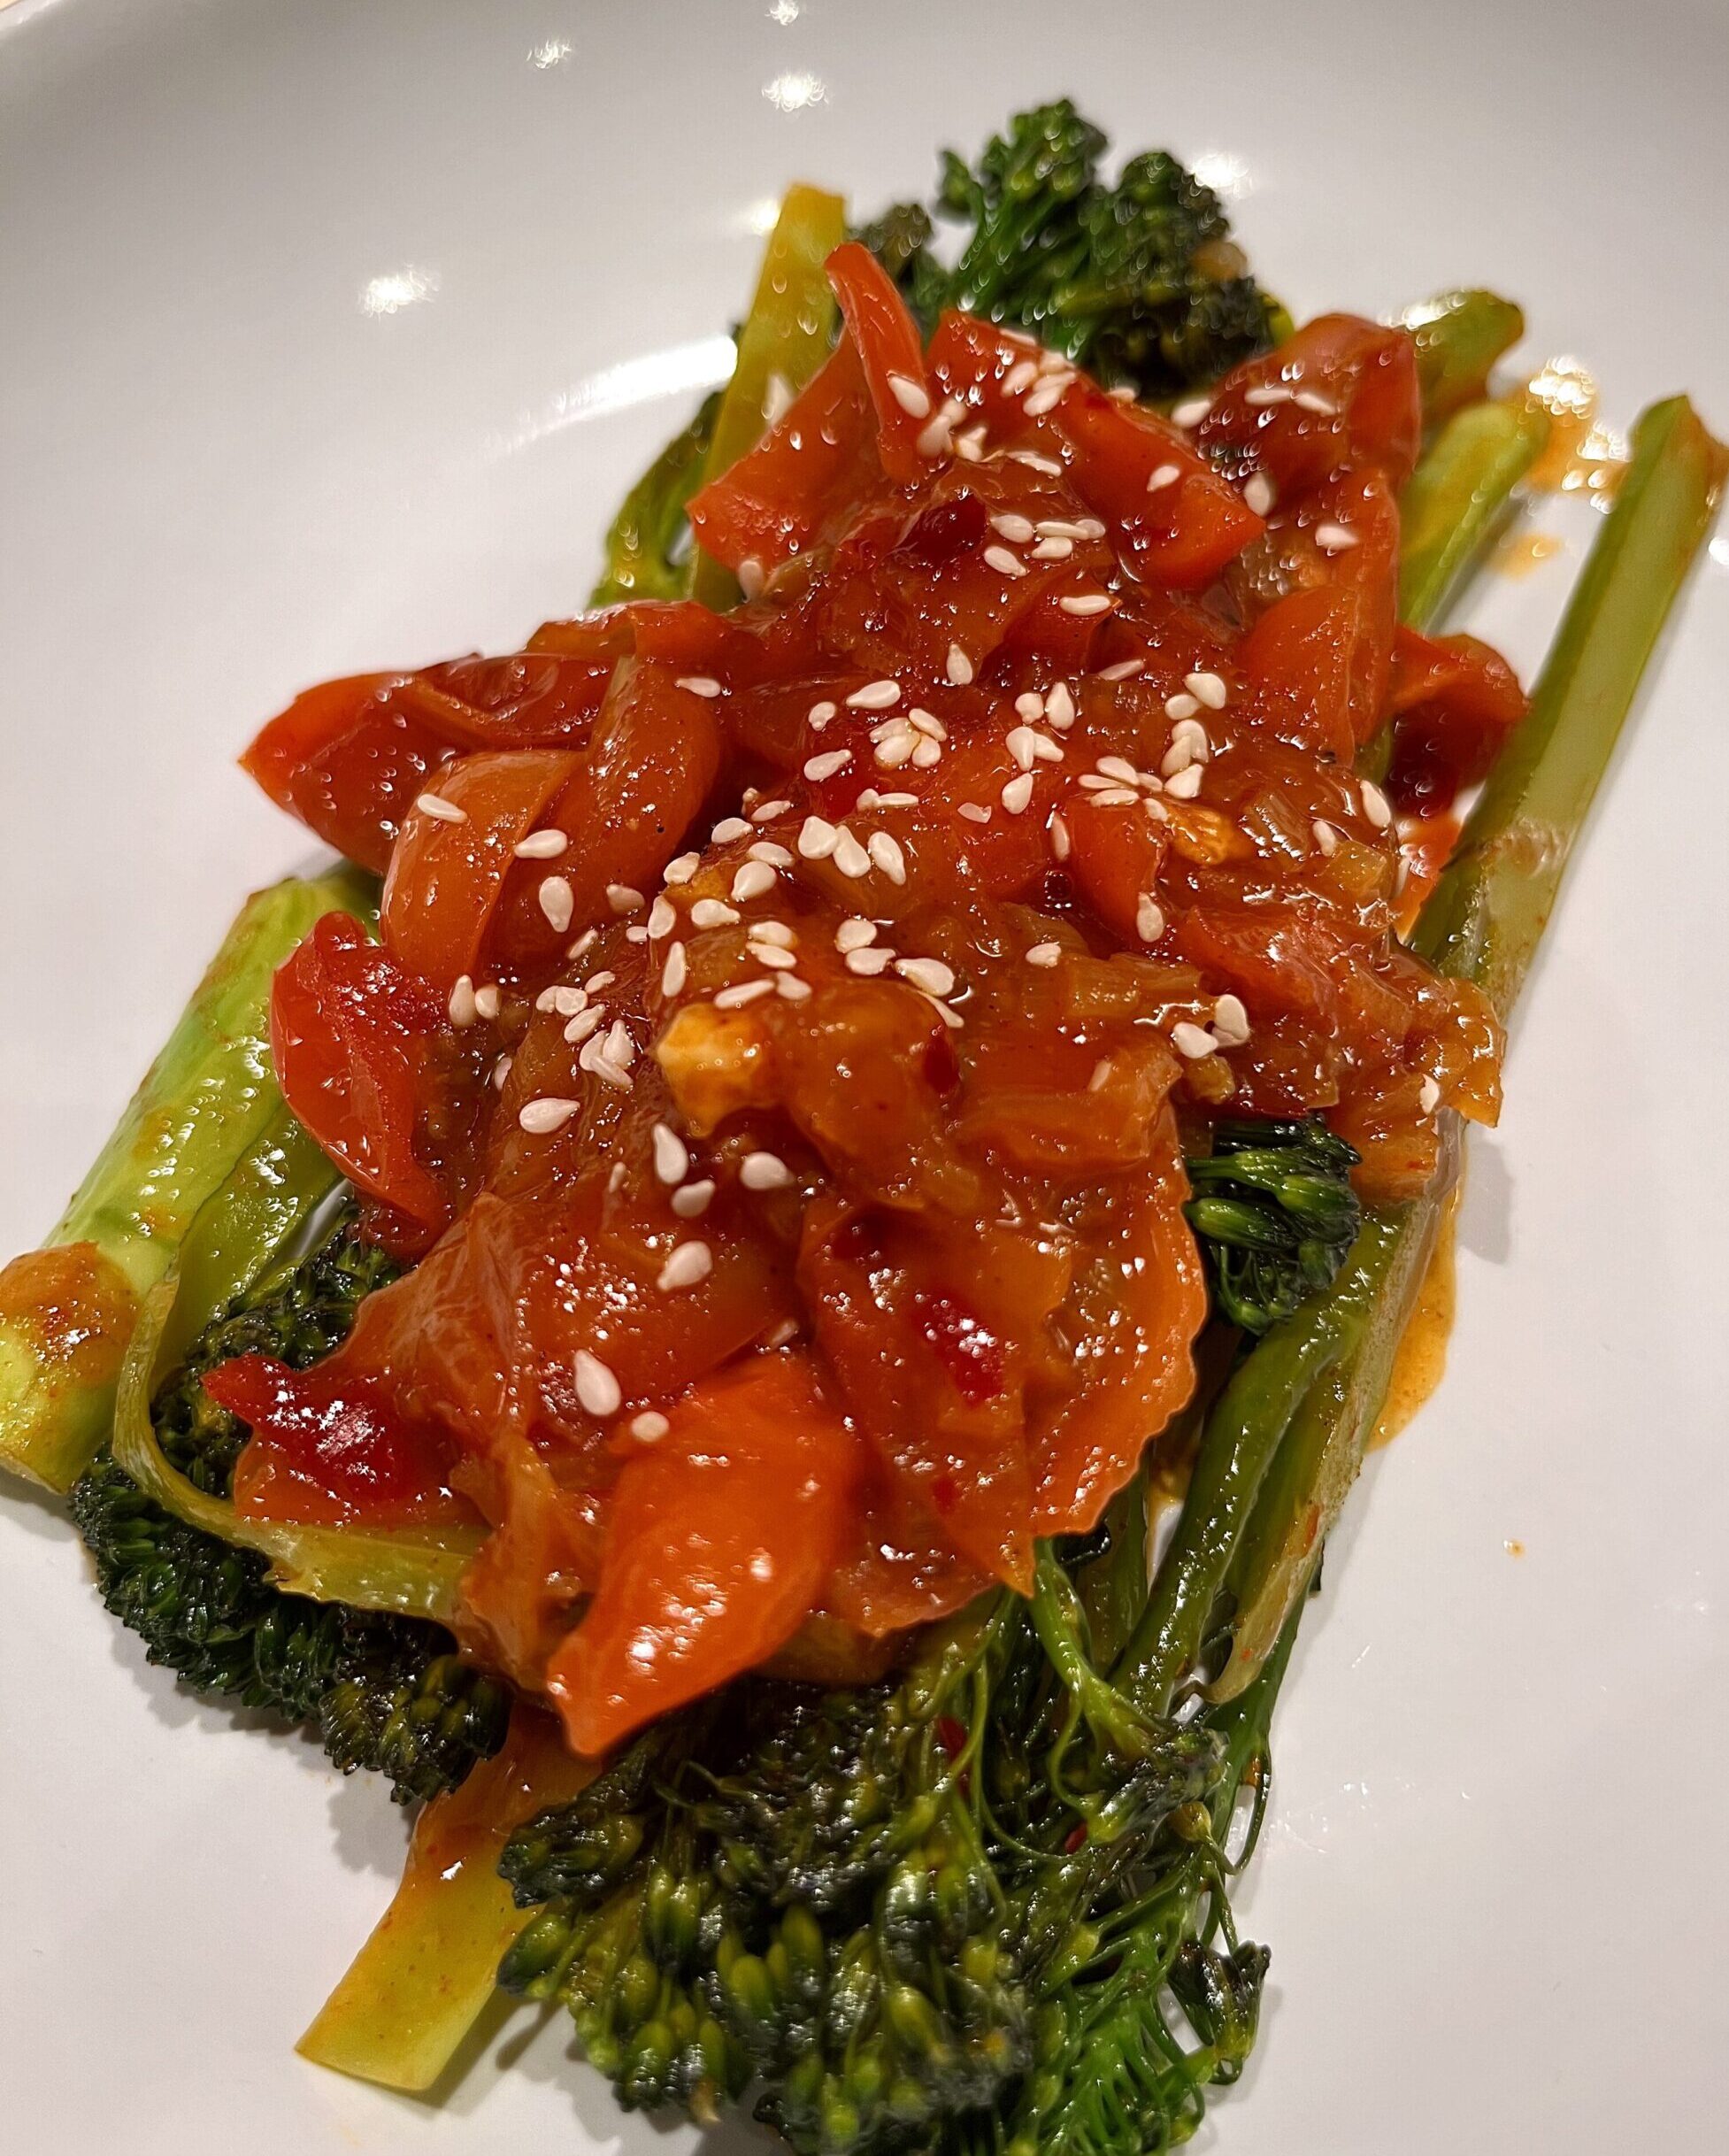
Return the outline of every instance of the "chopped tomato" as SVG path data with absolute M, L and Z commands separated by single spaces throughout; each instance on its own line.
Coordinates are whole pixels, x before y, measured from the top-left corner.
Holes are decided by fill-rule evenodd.
M 1421 441 L 1421 401 L 1415 344 L 1409 333 L 1345 315 L 1326 315 L 1307 324 L 1269 354 L 1238 366 L 1221 383 L 1195 436 L 1203 451 L 1241 461 L 1272 478 L 1279 498 L 1308 491 L 1343 465 L 1374 468 L 1401 486 L 1414 468 Z
M 1523 720 L 1529 705 L 1511 669 L 1497 652 L 1476 638 L 1460 635 L 1434 640 L 1402 628 L 1395 637 L 1387 710 L 1396 723 L 1387 793 L 1402 812 L 1429 818 L 1443 812 L 1459 793 L 1487 775 L 1511 731 Z
M 859 353 L 877 422 L 879 455 L 889 478 L 903 482 L 918 478 L 925 462 L 917 443 L 934 410 L 926 377 L 925 356 L 919 334 L 900 296 L 876 258 L 858 242 L 849 242 L 831 254 L 826 266 L 841 306 L 847 333 Z

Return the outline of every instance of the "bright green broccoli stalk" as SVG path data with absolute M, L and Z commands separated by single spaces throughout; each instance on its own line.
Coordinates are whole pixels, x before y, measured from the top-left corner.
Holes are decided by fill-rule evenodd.
M 1232 1323 L 1257 1336 L 1333 1284 L 1361 1225 L 1361 1210 L 1349 1179 L 1360 1157 L 1347 1143 L 1329 1133 L 1318 1115 L 1299 1121 L 1225 1121 L 1214 1127 L 1212 1153 L 1186 1162 L 1194 1196 L 1184 1209 L 1207 1260 L 1218 1309 Z
M 1018 115 L 971 166 L 951 150 L 944 156 L 936 212 L 968 227 L 951 270 L 931 250 L 931 222 L 916 205 L 897 205 L 863 233 L 928 327 L 944 307 L 961 307 L 1029 332 L 1107 383 L 1129 382 L 1149 398 L 1177 395 L 1270 348 L 1285 325 L 1284 314 L 1251 278 L 1217 195 L 1164 150 L 1149 151 L 1130 159 L 1113 187 L 1098 175 L 1107 138 L 1064 100 Z
M 284 1593 L 267 1583 L 267 1559 L 179 1521 L 144 1494 L 104 1448 L 71 1494 L 73 1517 L 96 1562 L 99 1587 L 108 1609 L 144 1641 L 149 1659 L 174 1672 L 196 1690 L 275 1713 L 289 1723 L 317 1722 L 327 1752 L 345 1770 L 365 1766 L 387 1773 L 403 1803 L 448 1790 L 502 1742 L 509 1707 L 503 1687 L 458 1659 L 442 1627 Z M 361 1297 L 392 1274 L 388 1259 L 359 1239 L 346 1219 L 302 1265 L 262 1284 L 210 1325 L 157 1395 L 152 1418 L 158 1440 L 174 1468 L 207 1494 L 227 1498 L 246 1428 L 204 1392 L 202 1373 L 239 1354 L 259 1351 L 301 1368 L 327 1353 L 347 1334 Z

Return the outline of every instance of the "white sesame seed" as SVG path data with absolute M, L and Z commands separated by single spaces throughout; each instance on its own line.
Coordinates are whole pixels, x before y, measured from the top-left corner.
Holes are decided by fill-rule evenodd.
M 636 1044 L 623 1020 L 615 1020 L 601 1049 L 604 1060 L 621 1073 L 628 1070 L 635 1059 Z
M 1425 1075 L 1422 1080 L 1419 1090 L 1419 1107 L 1422 1113 L 1426 1116 L 1433 1113 L 1441 1100 L 1441 1089 L 1437 1081 L 1431 1075 Z
M 766 895 L 774 889 L 777 882 L 776 870 L 770 864 L 756 859 L 747 859 L 737 871 L 731 886 L 730 896 L 734 904 L 742 905 Z
M 1058 942 L 1048 941 L 1031 947 L 1025 953 L 1026 962 L 1038 968 L 1054 968 L 1059 961 L 1063 947 Z
M 1011 729 L 1006 737 L 1006 745 L 1018 769 L 1022 772 L 1029 772 L 1037 759 L 1036 743 L 1040 738 L 1032 727 L 1022 724 Z
M 793 805 L 790 801 L 779 797 L 759 803 L 750 810 L 751 823 L 760 827 L 774 820 L 790 810 Z
M 453 1026 L 461 1028 L 474 1023 L 477 1014 L 473 985 L 471 976 L 465 973 L 458 976 L 450 991 L 447 1006 L 449 1017 Z
M 474 1002 L 477 1016 L 490 1022 L 499 1016 L 501 1005 L 501 991 L 496 983 L 491 983 L 475 988 Z
M 934 458 L 949 452 L 952 447 L 953 421 L 943 411 L 934 414 L 916 437 L 915 447 L 919 454 L 927 458 Z
M 1164 790 L 1169 797 L 1181 800 L 1192 800 L 1198 795 L 1204 779 L 1203 766 L 1196 762 L 1191 762 L 1170 777 L 1165 782 Z
M 772 991 L 772 982 L 758 979 L 731 985 L 719 990 L 713 998 L 716 1008 L 725 1010 L 742 1008 Z
M 1208 671 L 1195 671 L 1185 675 L 1185 687 L 1195 698 L 1199 705 L 1211 710 L 1221 710 L 1226 703 L 1228 693 L 1226 682 L 1218 674 Z
M 910 723 L 919 732 L 940 743 L 948 741 L 948 729 L 933 713 L 920 706 L 913 706 L 908 713 Z
M 586 1040 L 604 1020 L 604 1012 L 600 1006 L 594 1006 L 572 1016 L 564 1028 L 563 1037 L 568 1045 L 578 1045 Z
M 1141 797 L 1135 791 L 1126 787 L 1112 785 L 1107 782 L 1090 796 L 1093 805 L 1108 807 L 1131 805 Z
M 873 681 L 848 696 L 845 700 L 849 708 L 873 712 L 887 711 L 898 702 L 901 695 L 901 686 L 898 681 L 885 678 Z
M 781 973 L 776 976 L 774 983 L 777 994 L 784 999 L 796 1002 L 808 999 L 812 992 L 809 984 L 795 973 Z
M 1071 851 L 1071 838 L 1066 822 L 1059 813 L 1052 812 L 1048 827 L 1053 857 L 1059 862 L 1064 861 L 1069 858 Z
M 745 819 L 734 816 L 723 819 L 715 825 L 711 835 L 711 842 L 718 844 L 726 844 L 749 835 L 752 827 Z
M 928 958 L 916 957 L 895 960 L 895 970 L 924 994 L 935 997 L 946 997 L 953 993 L 957 979 L 951 968 L 941 961 Z
M 1011 397 L 1018 397 L 1030 389 L 1038 379 L 1039 368 L 1035 359 L 1026 358 L 1017 362 L 1004 377 L 1001 385 L 1003 394 Z
M 1312 835 L 1317 845 L 1324 856 L 1332 856 L 1336 851 L 1338 843 L 1338 834 L 1331 824 L 1324 820 L 1316 820 L 1312 826 Z
M 937 1013 L 947 1028 L 953 1030 L 963 1029 L 964 1022 L 962 1017 L 940 997 L 927 996 L 926 999 Z
M 1210 397 L 1203 396 L 1186 399 L 1174 406 L 1170 415 L 1173 423 L 1180 427 L 1188 429 L 1199 425 L 1211 410 L 1212 400 Z
M 890 728 L 881 729 L 873 751 L 874 761 L 880 768 L 890 770 L 902 768 L 911 760 L 916 750 L 919 737 L 908 721 L 900 719 Z
M 1042 695 L 1037 691 L 1027 691 L 1015 697 L 1014 707 L 1018 715 L 1024 720 L 1034 720 L 1042 717 L 1044 707 Z
M 868 874 L 871 866 L 871 858 L 863 846 L 846 826 L 837 828 L 835 844 L 832 851 L 835 866 L 839 872 L 851 879 L 857 879 Z
M 491 1074 L 491 1082 L 495 1090 L 502 1091 L 510 1074 L 514 1059 L 511 1054 L 507 1052 L 500 1055 L 495 1062 Z
M 593 974 L 583 983 L 584 992 L 592 997 L 615 983 L 617 976 L 612 970 L 601 970 Z
M 1257 471 L 1250 474 L 1243 484 L 1242 497 L 1246 505 L 1257 515 L 1266 517 L 1272 511 L 1275 497 L 1272 480 L 1265 473 Z
M 1174 738 L 1161 761 L 1160 771 L 1164 777 L 1169 779 L 1183 772 L 1195 760 L 1193 744 L 1187 737 L 1180 735 Z
M 1111 1059 L 1108 1056 L 1099 1059 L 1095 1064 L 1089 1076 L 1087 1091 L 1094 1093 L 1101 1092 L 1109 1082 L 1111 1072 Z
M 931 402 L 928 393 L 921 384 L 903 373 L 891 372 L 887 374 L 888 386 L 897 404 L 910 416 L 921 420 L 930 416 Z
M 1244 393 L 1244 404 L 1252 409 L 1266 409 L 1293 401 L 1295 391 L 1282 383 L 1253 386 Z
M 1075 520 L 1073 534 L 1076 537 L 1089 540 L 1102 539 L 1106 535 L 1106 525 L 1096 517 L 1088 515 Z
M 1136 912 L 1136 931 L 1142 942 L 1150 944 L 1157 942 L 1164 933 L 1165 920 L 1163 911 L 1150 894 L 1142 893 L 1138 899 Z
M 538 892 L 538 902 L 542 914 L 555 933 L 562 935 L 569 928 L 574 910 L 572 889 L 569 882 L 560 877 L 549 877 L 541 883 Z
M 888 832 L 877 831 L 871 834 L 867 842 L 868 858 L 895 886 L 903 885 L 906 879 L 905 856 L 899 842 Z
M 1105 394 L 1111 400 L 1125 404 L 1136 403 L 1137 394 L 1133 384 L 1126 382 L 1115 385 L 1106 390 Z
M 669 1256 L 657 1278 L 657 1286 L 663 1293 L 693 1288 L 711 1273 L 713 1261 L 710 1246 L 703 1241 L 691 1241 L 677 1246 Z
M 798 855 L 808 860 L 826 859 L 835 851 L 839 833 L 835 826 L 819 816 L 812 814 L 806 817 L 795 842 Z
M 1067 393 L 1075 378 L 1072 373 L 1048 376 L 1026 398 L 1022 408 L 1029 418 L 1042 417 L 1055 409 Z
M 633 1417 L 628 1426 L 631 1436 L 643 1444 L 656 1444 L 667 1435 L 670 1426 L 667 1416 L 656 1411 L 644 1411 Z M 783 378 L 772 374 L 770 378 L 771 386 Z
M 690 918 L 693 926 L 700 929 L 734 925 L 742 918 L 734 907 L 712 898 L 702 898 L 691 907 Z
M 749 954 L 761 965 L 772 971 L 790 970 L 796 966 L 797 959 L 794 953 L 772 943 L 762 943 L 753 940 L 746 945 Z
M 1329 417 L 1337 416 L 1339 406 L 1323 395 L 1313 390 L 1298 389 L 1294 392 L 1293 402 L 1301 408 L 1310 412 Z
M 1159 492 L 1175 483 L 1182 476 L 1181 467 L 1173 463 L 1166 462 L 1157 466 L 1149 476 L 1146 490 L 1150 494 Z
M 545 1135 L 555 1131 L 578 1113 L 580 1104 L 572 1099 L 553 1097 L 542 1097 L 526 1102 L 519 1112 L 519 1125 L 524 1131 L 532 1135 Z
M 1198 1061 L 1215 1052 L 1219 1044 L 1210 1033 L 1200 1026 L 1184 1020 L 1172 1028 L 1171 1037 L 1174 1045 L 1184 1058 Z
M 767 1191 L 790 1187 L 795 1180 L 790 1170 L 778 1155 L 767 1151 L 755 1151 L 746 1155 L 740 1167 L 739 1177 L 742 1186 L 751 1191 Z
M 1081 774 L 1078 784 L 1086 793 L 1095 793 L 1112 789 L 1117 782 L 1096 773 Z
M 876 924 L 862 917 L 849 917 L 839 924 L 834 937 L 835 948 L 843 954 L 865 947 L 874 942 L 878 932 Z
M 950 643 L 946 658 L 945 671 L 947 680 L 953 685 L 968 685 L 974 678 L 974 669 L 971 658 L 957 643 Z
M 700 855 L 692 851 L 677 857 L 667 864 L 663 873 L 663 881 L 668 884 L 680 886 L 688 882 L 700 866 Z
M 1113 602 L 1107 595 L 1099 593 L 1063 596 L 1058 603 L 1061 609 L 1072 616 L 1089 617 L 1100 614 L 1109 610 Z
M 706 1178 L 685 1184 L 672 1193 L 670 1202 L 672 1209 L 679 1218 L 687 1219 L 700 1217 L 706 1210 L 712 1198 L 717 1186 L 712 1179 Z
M 1115 682 L 1131 678 L 1141 673 L 1145 665 L 1145 659 L 1138 657 L 1116 663 L 1098 670 L 1096 678 L 1102 681 Z
M 665 895 L 657 895 L 650 909 L 646 927 L 647 939 L 652 941 L 658 941 L 670 934 L 676 924 L 677 917 L 675 910 Z
M 837 707 L 834 702 L 827 700 L 820 700 L 812 705 L 807 714 L 807 722 L 814 730 L 820 730 L 836 716 Z
M 986 565 L 1006 577 L 1016 579 L 1026 575 L 1027 572 L 1025 565 L 1004 546 L 993 545 L 984 549 L 983 558 Z
M 453 824 L 465 823 L 468 820 L 467 812 L 458 805 L 430 791 L 425 791 L 417 796 L 415 808 L 434 820 Z
M 1316 526 L 1314 535 L 1317 544 L 1329 553 L 1346 551 L 1358 544 L 1358 535 L 1351 529 L 1336 522 L 1325 522 Z
M 1393 820 L 1393 812 L 1386 796 L 1379 787 L 1371 781 L 1364 780 L 1360 782 L 1360 794 L 1364 814 L 1374 828 L 1386 830 Z
M 1072 724 L 1076 714 L 1072 695 L 1066 682 L 1059 681 L 1048 691 L 1044 699 L 1044 712 L 1053 724 L 1063 727 Z
M 774 919 L 766 919 L 753 923 L 749 932 L 753 942 L 777 946 L 785 949 L 795 945 L 797 941 L 796 934 L 791 928 Z
M 621 1158 L 613 1161 L 608 1174 L 606 1188 L 609 1194 L 615 1193 L 621 1188 L 626 1176 L 626 1163 Z
M 1176 693 L 1166 698 L 1164 706 L 1166 716 L 1172 720 L 1179 722 L 1195 716 L 1201 707 L 1199 698 L 1185 691 Z
M 622 1390 L 611 1367 L 586 1350 L 578 1350 L 574 1358 L 574 1381 L 578 1400 L 587 1412 L 600 1419 L 616 1414 L 622 1402 Z
M 643 894 L 634 887 L 614 883 L 606 886 L 606 895 L 609 905 L 615 915 L 624 915 L 640 909 L 644 902 Z
M 721 693 L 721 684 L 712 677 L 699 675 L 677 677 L 675 685 L 689 693 L 706 699 L 717 698 Z
M 941 759 L 941 743 L 934 737 L 921 735 L 916 741 L 911 754 L 911 762 L 914 769 L 931 769 Z M 886 800 L 889 797 L 880 797 L 880 800 Z M 895 797 L 902 800 L 905 797 Z
M 660 983 L 663 995 L 672 997 L 680 992 L 685 984 L 688 973 L 687 955 L 683 942 L 675 942 L 669 946 L 663 966 Z
M 990 820 L 991 812 L 988 806 L 972 801 L 966 801 L 958 805 L 957 814 L 964 820 L 976 824 L 987 824 Z
M 814 756 L 807 759 L 803 767 L 803 775 L 812 782 L 820 783 L 836 775 L 852 761 L 852 751 L 849 748 L 843 748 Z
M 1062 476 L 1064 467 L 1060 461 L 1029 450 L 1017 450 L 1008 452 L 1011 458 L 1043 475 L 1052 477 Z
M 1108 755 L 1098 758 L 1095 768 L 1098 774 L 1118 784 L 1133 787 L 1139 783 L 1139 775 L 1134 766 L 1121 756 Z
M 795 393 L 790 381 L 782 373 L 772 371 L 766 380 L 762 404 L 762 413 L 765 427 L 772 428 L 777 426 L 795 400 Z
M 1040 541 L 1032 550 L 1031 559 L 1037 561 L 1051 561 L 1066 559 L 1073 551 L 1074 541 L 1063 537 L 1047 537 Z
M 567 835 L 563 830 L 549 828 L 526 835 L 512 848 L 514 858 L 524 859 L 549 859 L 558 858 L 566 851 L 569 843 Z
M 651 1128 L 651 1141 L 654 1174 L 663 1185 L 675 1186 L 683 1181 L 689 1170 L 689 1156 L 688 1149 L 680 1136 L 663 1121 L 657 1120 Z
M 988 520 L 990 526 L 1000 536 L 1014 544 L 1026 544 L 1034 538 L 1034 527 L 1031 520 L 1020 513 L 1010 512 L 993 515 Z
M 1031 773 L 1024 773 L 1006 782 L 1001 790 L 1000 799 L 1004 811 L 1013 816 L 1025 812 L 1031 801 L 1034 782 Z
M 762 563 L 755 558 L 745 558 L 737 566 L 736 576 L 742 596 L 748 603 L 761 596 L 767 581 Z
M 1216 999 L 1214 1009 L 1214 1030 L 1221 1046 L 1233 1047 L 1243 1044 L 1250 1037 L 1251 1028 L 1245 1006 L 1241 998 L 1227 992 Z

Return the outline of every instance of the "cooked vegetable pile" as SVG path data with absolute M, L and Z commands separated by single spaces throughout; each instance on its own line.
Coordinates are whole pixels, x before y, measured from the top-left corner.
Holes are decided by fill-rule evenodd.
M 1267 1952 L 1238 1937 L 1229 1902 L 1270 1799 L 1270 1721 L 1324 1549 L 1375 1423 L 1457 1168 L 1463 1120 L 1495 1119 L 1504 1027 L 1654 641 L 1714 513 L 1725 460 L 1684 398 L 1653 406 L 1531 698 L 1487 646 L 1433 630 L 1543 447 L 1543 415 L 1488 385 L 1521 320 L 1489 293 L 1449 294 L 1406 331 L 1334 314 L 1298 327 L 1254 282 L 1215 196 L 1163 151 L 1103 176 L 1103 136 L 1060 102 L 943 168 L 935 213 L 901 204 L 851 238 L 837 197 L 791 190 L 739 337 L 736 370 L 637 482 L 611 528 L 596 612 L 544 626 L 524 652 L 333 682 L 304 695 L 253 743 L 247 767 L 350 866 L 253 899 L 50 1244 L 0 1273 L 0 1461 L 66 1495 L 109 1609 L 189 1686 L 317 1729 L 335 1764 L 379 1769 L 418 1813 L 403 1893 L 304 2041 L 307 2056 L 402 2089 L 435 2084 L 495 1987 L 562 2006 L 626 2107 L 754 2112 L 803 2156 L 1132 2156 L 1185 2141 L 1255 2044 Z

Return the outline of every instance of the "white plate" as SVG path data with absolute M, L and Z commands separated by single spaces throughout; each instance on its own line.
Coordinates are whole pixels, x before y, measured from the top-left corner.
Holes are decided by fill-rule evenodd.
M 683 412 L 749 287 L 765 204 L 795 175 L 842 185 L 864 205 L 928 187 L 939 144 L 974 145 L 1016 105 L 1070 89 L 1129 148 L 1167 142 L 1226 181 L 1257 267 L 1298 309 L 1387 310 L 1452 281 L 1489 282 L 1526 301 L 1533 353 L 1587 354 L 1616 419 L 1680 386 L 1729 427 L 1722 284 L 1729 31 L 1718 0 L 1235 5 L 645 4 L 25 0 L 0 17 L 0 568 L 2 1250 L 36 1239 L 96 1148 L 244 890 L 304 859 L 304 843 L 231 767 L 253 726 L 316 676 L 510 642 L 581 597 L 620 484 Z M 1459 2150 L 1699 2151 L 1719 2142 L 1729 1868 L 1717 1799 L 1728 1767 L 1728 1151 L 1724 1146 L 1729 543 L 1696 577 L 1581 857 L 1519 1022 L 1503 1129 L 1473 1143 L 1456 1344 L 1444 1394 L 1364 1481 L 1282 1709 L 1274 1814 L 1245 1915 L 1275 1954 L 1261 2052 L 1209 2129 L 1234 2156 L 1433 2156 Z M 380 1790 L 178 1693 L 101 1614 L 70 1533 L 45 1508 L 7 1495 L 0 1537 L 0 2094 L 12 2148 L 264 2156 L 657 2142 L 549 2032 L 501 2079 L 488 2056 L 442 2113 L 307 2067 L 289 2046 L 388 1896 L 403 1832 Z M 1472 614 L 1532 664 L 1590 522 L 1541 508 L 1570 559 L 1482 591 Z

